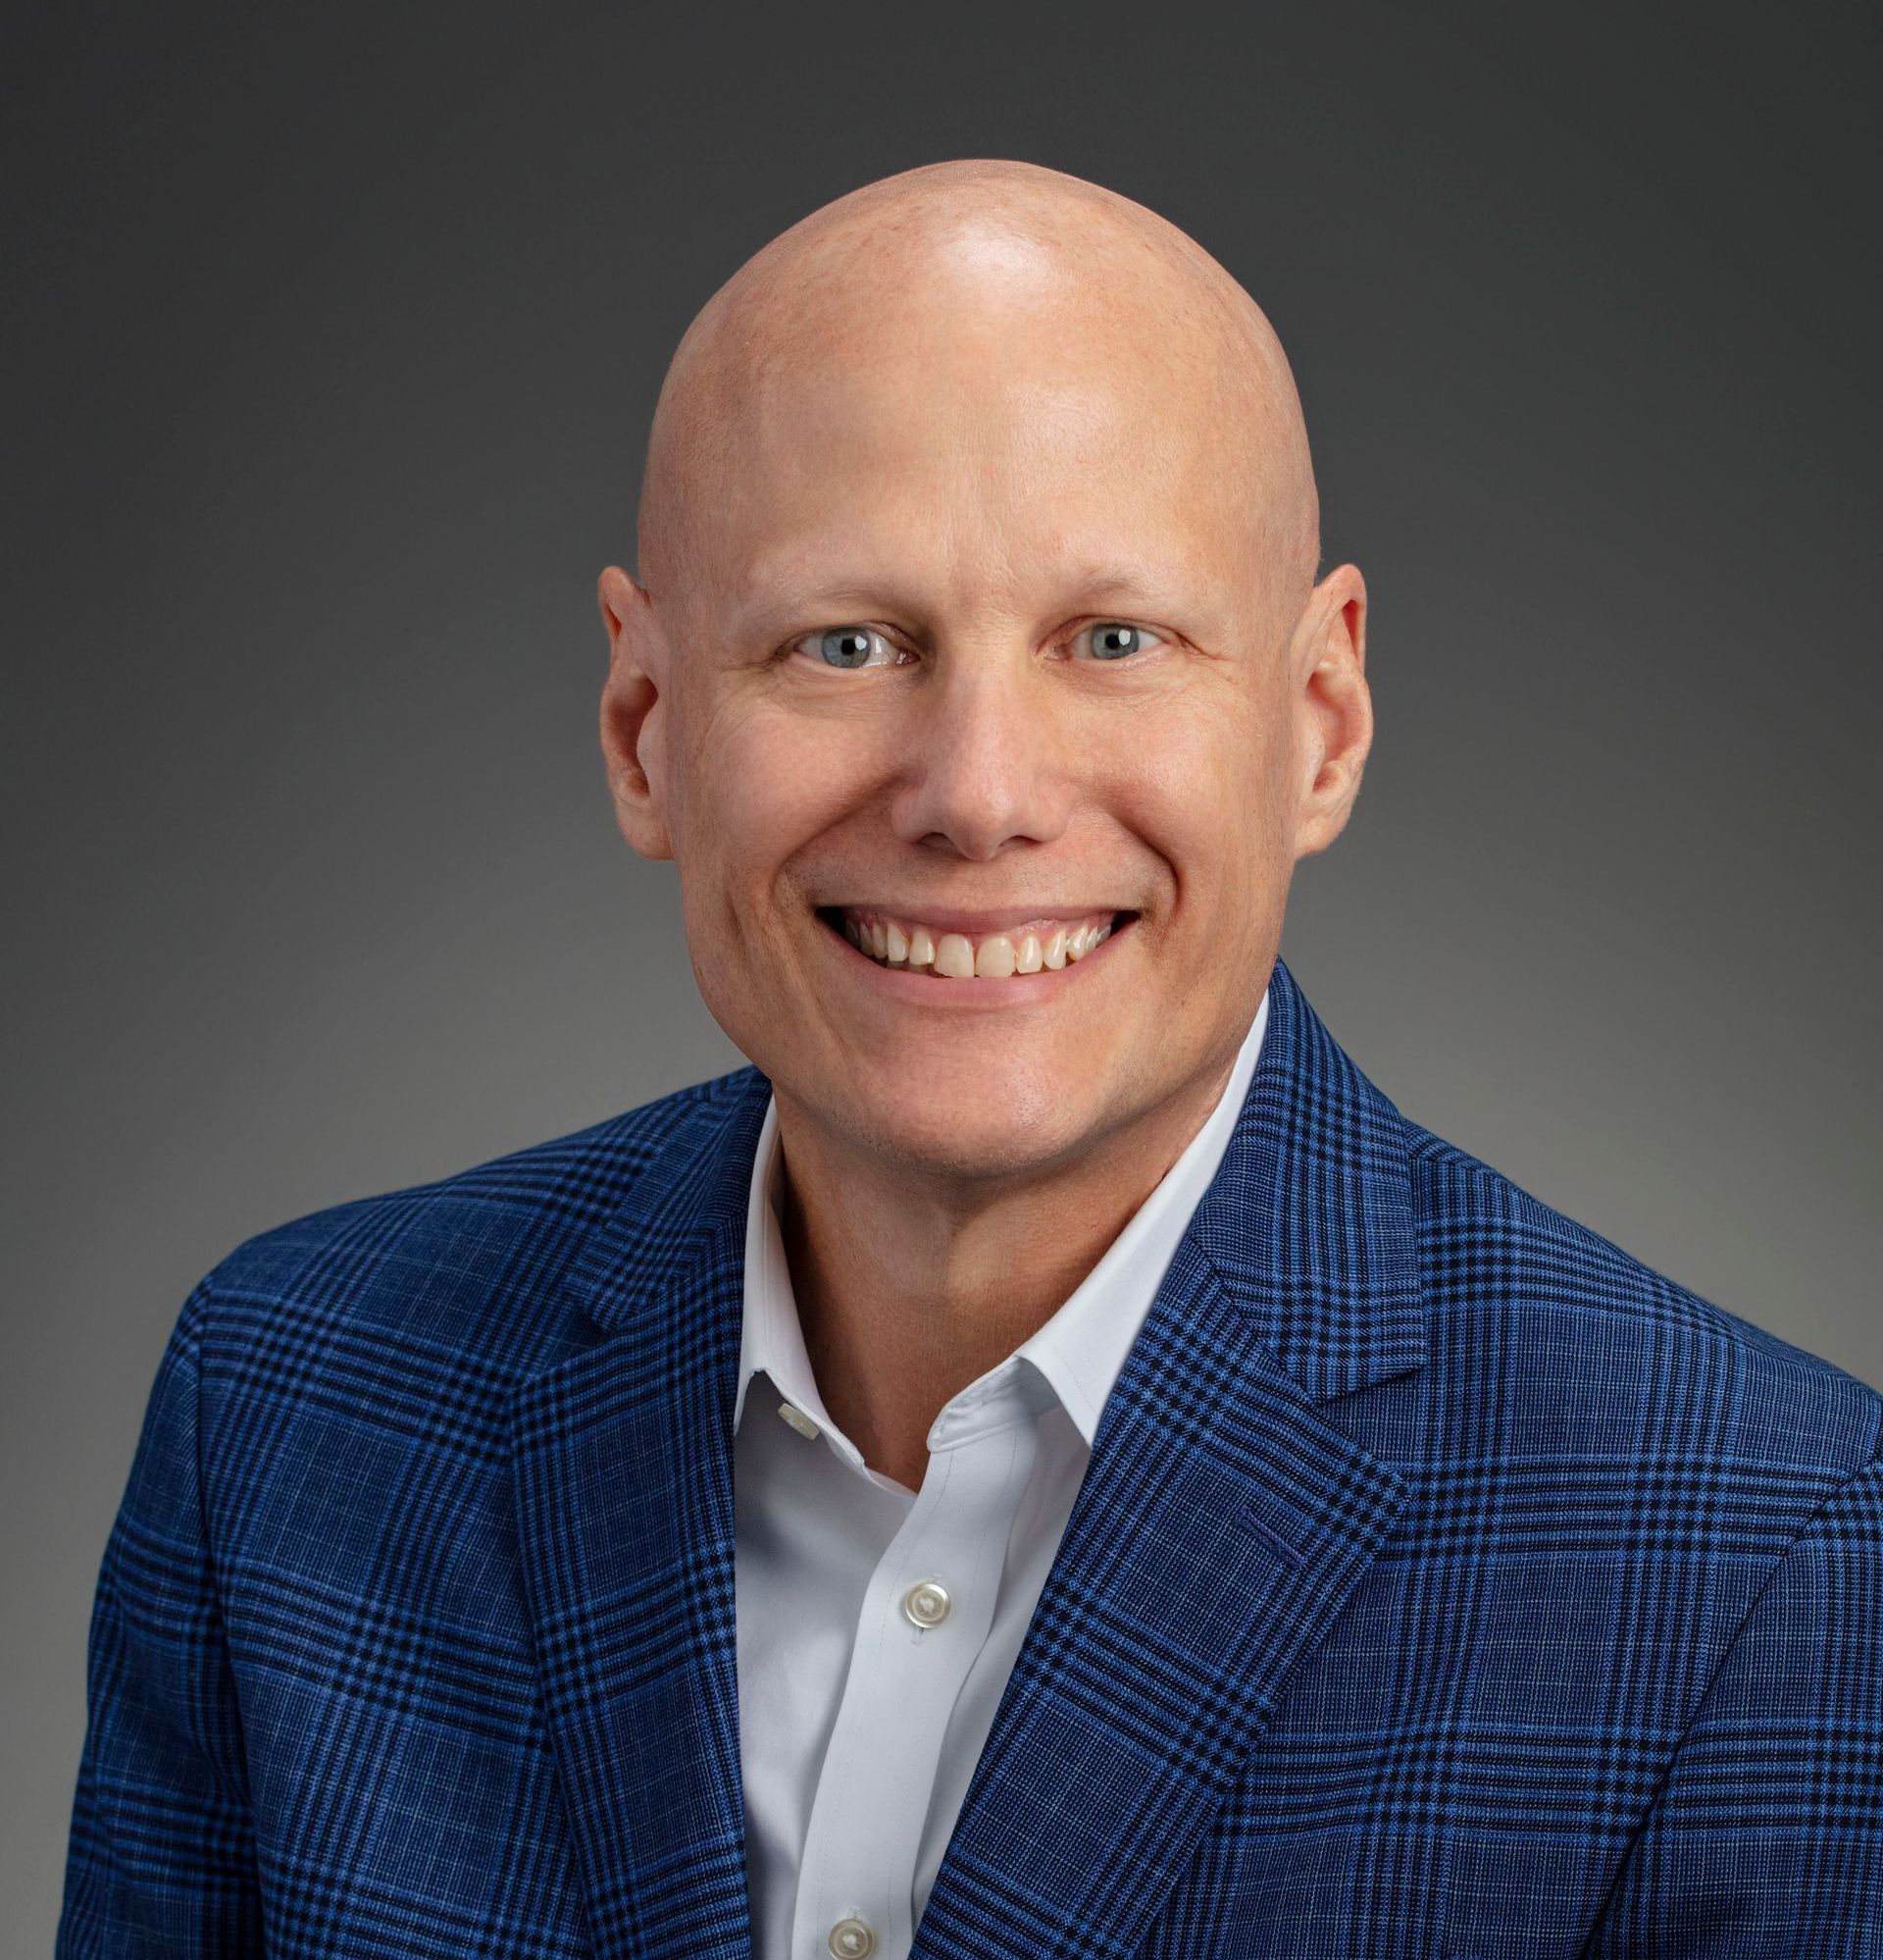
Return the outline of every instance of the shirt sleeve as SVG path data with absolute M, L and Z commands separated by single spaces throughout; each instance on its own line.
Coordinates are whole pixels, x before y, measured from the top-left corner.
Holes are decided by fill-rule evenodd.
M 125 1492 L 103 1554 L 88 1633 L 85 1732 L 72 1820 L 56 1960 L 231 1960 L 264 1952 L 260 1900 L 239 1714 L 204 1523 L 199 1443 L 202 1326 L 211 1295 L 205 1278 L 186 1300 L 161 1358 Z
M 1676 1952 L 1686 1960 L 1795 1960 L 1820 1955 L 1845 1960 L 1883 1960 L 1883 1461 L 1872 1458 L 1834 1491 L 1776 1564 L 1704 1696 L 1585 1951 L 1588 1960 Z

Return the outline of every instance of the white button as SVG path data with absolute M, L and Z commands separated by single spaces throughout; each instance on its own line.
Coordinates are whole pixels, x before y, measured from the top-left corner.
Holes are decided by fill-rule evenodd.
M 857 1916 L 851 1915 L 839 1920 L 832 1928 L 828 1939 L 829 1951 L 840 1960 L 863 1960 L 876 1949 L 876 1936 L 868 1922 Z
M 799 1434 L 812 1439 L 817 1438 L 821 1432 L 818 1424 L 801 1411 L 787 1401 L 779 1405 L 779 1415 Z
M 938 1581 L 931 1579 L 919 1582 L 904 1595 L 902 1605 L 905 1616 L 918 1627 L 929 1628 L 938 1625 L 946 1619 L 951 1607 L 951 1600 L 946 1588 Z

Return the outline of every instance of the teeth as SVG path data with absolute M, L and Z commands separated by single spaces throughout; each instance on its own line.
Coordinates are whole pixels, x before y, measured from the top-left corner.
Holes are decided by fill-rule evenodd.
M 968 935 L 954 932 L 938 932 L 922 924 L 873 912 L 858 915 L 845 910 L 841 916 L 842 931 L 851 944 L 876 960 L 894 967 L 927 970 L 944 979 L 998 978 L 1060 970 L 1083 959 L 1112 932 L 1110 913 L 1071 925 L 1057 924 L 1043 931 L 995 932 L 977 942 Z
M 954 933 L 945 933 L 937 942 L 935 965 L 936 974 L 951 978 L 966 978 L 975 976 L 975 957 L 971 942 L 964 936 Z

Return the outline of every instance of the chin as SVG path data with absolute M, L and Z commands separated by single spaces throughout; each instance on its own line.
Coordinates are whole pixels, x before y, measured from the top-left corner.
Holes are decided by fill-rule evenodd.
M 920 1099 L 921 1108 L 904 1107 L 885 1112 L 876 1120 L 858 1123 L 853 1108 L 845 1115 L 858 1142 L 878 1156 L 940 1176 L 964 1179 L 1009 1177 L 1047 1163 L 1077 1144 L 1088 1128 L 1078 1109 L 1068 1107 L 1062 1082 L 1056 1094 L 1029 1112 L 1016 1109 L 1011 1097 L 963 1085 L 951 1097 Z

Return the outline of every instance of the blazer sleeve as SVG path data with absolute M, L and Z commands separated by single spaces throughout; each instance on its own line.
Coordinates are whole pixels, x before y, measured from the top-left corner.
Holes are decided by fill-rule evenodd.
M 1667 1952 L 1691 1960 L 1796 1960 L 1807 1954 L 1883 1960 L 1883 1462 L 1872 1458 L 1836 1489 L 1778 1562 L 1705 1692 L 1585 1951 L 1589 1960 Z
M 261 1909 L 240 1721 L 204 1524 L 199 1441 L 202 1326 L 210 1296 L 206 1278 L 187 1299 L 161 1358 L 126 1489 L 104 1551 L 89 1626 L 86 1686 L 87 1725 L 77 1776 L 56 1956 L 60 1960 L 230 1960 L 263 1954 Z

